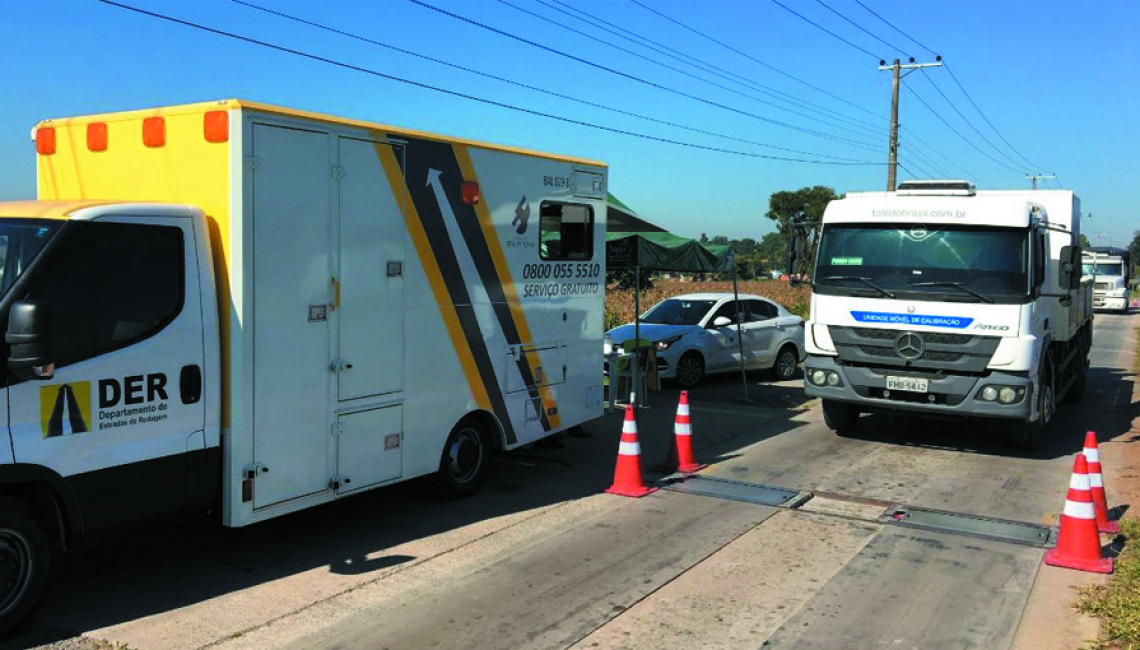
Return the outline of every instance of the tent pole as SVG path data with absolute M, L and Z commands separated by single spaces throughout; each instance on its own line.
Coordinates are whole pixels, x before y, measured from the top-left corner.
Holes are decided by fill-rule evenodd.
M 748 384 L 745 367 L 744 349 L 741 326 L 742 317 L 746 311 L 741 306 L 739 300 L 738 279 L 735 261 L 733 258 L 732 265 L 733 291 L 737 314 L 737 319 L 738 348 L 740 356 L 740 367 L 744 392 L 743 402 L 748 403 L 752 403 L 748 396 Z
M 634 405 L 635 414 L 639 406 L 640 384 L 639 376 L 640 374 L 640 349 L 635 342 L 634 356 L 631 362 L 632 371 L 631 386 L 633 392 L 631 396 L 630 403 Z M 640 265 L 636 265 L 635 270 L 635 341 L 640 341 Z

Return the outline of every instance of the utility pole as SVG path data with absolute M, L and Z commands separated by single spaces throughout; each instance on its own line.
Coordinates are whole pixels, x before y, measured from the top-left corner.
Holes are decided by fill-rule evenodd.
M 901 64 L 899 59 L 895 59 L 892 65 L 887 65 L 885 60 L 881 60 L 879 70 L 893 70 L 891 119 L 888 168 L 887 191 L 894 192 L 896 188 L 897 170 L 898 128 L 899 85 L 901 79 L 918 69 L 929 67 L 938 67 L 942 65 L 940 56 L 936 56 L 936 63 L 916 63 L 912 56 L 907 64 Z M 906 74 L 899 75 L 901 70 L 909 70 Z
M 1038 180 L 1056 179 L 1057 178 L 1055 174 L 1050 174 L 1036 173 L 1034 174 L 1027 174 L 1026 177 L 1027 179 L 1031 179 L 1032 185 L 1032 190 L 1038 190 L 1037 183 Z

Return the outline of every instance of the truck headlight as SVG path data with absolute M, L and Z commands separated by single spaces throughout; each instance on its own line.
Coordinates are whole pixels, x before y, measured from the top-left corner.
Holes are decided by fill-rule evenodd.
M 1017 392 L 1014 388 L 1006 386 L 1000 389 L 998 397 L 1002 404 L 1009 404 L 1014 402 L 1018 398 Z
M 684 335 L 677 335 L 672 337 L 664 339 L 659 340 L 655 342 L 655 346 L 657 350 L 662 351 L 667 349 L 673 344 L 680 340 Z
M 994 401 L 998 398 L 998 393 L 997 389 L 991 386 L 987 386 L 982 390 L 981 394 L 981 398 L 986 401 Z

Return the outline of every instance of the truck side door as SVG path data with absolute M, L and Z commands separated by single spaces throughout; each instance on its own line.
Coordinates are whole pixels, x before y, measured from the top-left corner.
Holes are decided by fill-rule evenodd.
M 126 528 L 135 523 L 203 506 L 215 493 L 220 473 L 196 471 L 206 460 L 202 374 L 204 356 L 202 304 L 193 218 L 187 217 L 117 217 L 90 222 L 68 222 L 57 236 L 64 239 L 36 268 L 24 298 L 48 304 L 55 371 L 51 379 L 22 381 L 9 377 L 10 427 L 15 462 L 47 466 L 66 479 L 78 499 L 86 533 Z

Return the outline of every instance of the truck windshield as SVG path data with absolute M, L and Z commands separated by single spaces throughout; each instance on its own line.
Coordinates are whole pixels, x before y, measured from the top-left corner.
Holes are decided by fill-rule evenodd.
M 825 294 L 851 295 L 869 292 L 865 282 L 846 282 L 843 278 L 860 277 L 904 299 L 934 294 L 938 300 L 1022 303 L 1029 291 L 1029 238 L 1027 230 L 1014 228 L 898 224 L 854 225 L 841 224 L 824 226 L 817 260 L 815 292 Z M 874 294 L 881 298 L 881 290 Z
M 1121 262 L 1104 262 L 1096 263 L 1086 262 L 1082 264 L 1083 268 L 1083 275 L 1090 276 L 1094 275 L 1101 276 L 1112 276 L 1119 277 L 1123 275 Z
M 641 318 L 642 323 L 680 325 L 697 325 L 703 317 L 716 302 L 709 300 L 691 300 L 669 299 L 659 303 Z
M 0 295 L 5 295 L 30 264 L 63 222 L 52 222 L 41 220 L 0 219 Z

